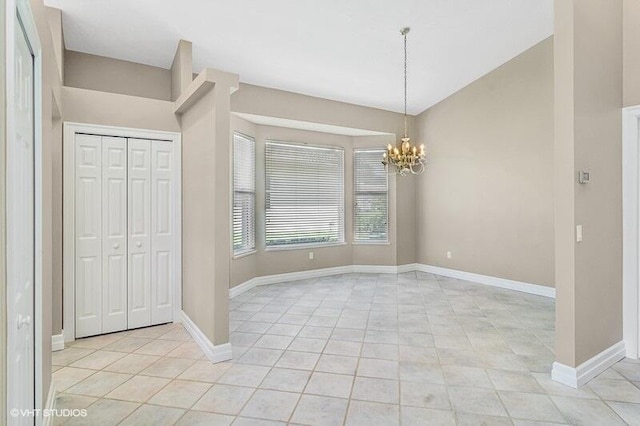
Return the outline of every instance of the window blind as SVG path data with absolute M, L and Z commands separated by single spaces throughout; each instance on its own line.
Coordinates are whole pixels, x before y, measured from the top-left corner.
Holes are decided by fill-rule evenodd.
M 272 141 L 268 141 L 265 146 L 266 174 L 265 242 L 267 247 L 340 243 L 344 242 L 344 150 L 339 148 L 313 146 Z
M 233 139 L 234 145 L 233 158 L 234 162 L 233 175 L 233 242 L 234 254 L 241 254 L 255 249 L 255 142 L 253 138 L 238 133 L 234 133 Z
M 354 242 L 388 242 L 388 174 L 381 162 L 384 150 L 354 150 L 354 185 L 355 189 L 354 228 Z

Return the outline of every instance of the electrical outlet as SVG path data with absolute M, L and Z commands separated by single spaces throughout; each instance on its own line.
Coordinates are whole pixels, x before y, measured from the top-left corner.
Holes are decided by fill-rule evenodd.
M 452 257 L 452 252 L 450 251 L 446 251 L 445 255 L 447 259 L 451 259 Z
M 314 260 L 314 252 L 312 251 L 310 252 L 309 253 L 309 260 Z
M 578 243 L 583 241 L 583 230 L 582 225 L 577 225 L 576 228 L 576 242 L 578 242 Z

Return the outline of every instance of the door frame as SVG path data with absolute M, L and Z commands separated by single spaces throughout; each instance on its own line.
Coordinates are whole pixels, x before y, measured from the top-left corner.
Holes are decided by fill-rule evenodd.
M 28 0 L 6 0 L 5 26 L 6 108 L 6 142 L 10 143 L 15 137 L 14 119 L 15 115 L 14 102 L 15 76 L 14 72 L 15 56 L 15 26 L 18 16 L 20 20 L 34 57 L 34 82 L 33 86 L 34 94 L 33 104 L 34 110 L 34 257 L 34 310 L 33 314 L 34 332 L 34 400 L 35 408 L 44 408 L 43 393 L 43 327 L 45 320 L 43 316 L 42 280 L 43 260 L 43 233 L 42 148 L 42 50 L 35 21 Z M 10 326 L 12 319 L 8 314 L 7 333 L 7 354 L 13 349 L 9 346 L 14 328 Z M 39 414 L 36 418 L 36 424 L 41 424 L 43 418 Z M 7 281 L 7 294 L 11 294 L 11 283 Z M 7 390 L 10 390 L 9 376 L 7 374 Z M 6 158 L 7 163 L 12 159 Z
M 174 230 L 173 245 L 175 249 L 174 270 L 174 292 L 173 322 L 180 322 L 180 314 L 182 307 L 182 206 L 181 133 L 141 129 L 69 122 L 64 122 L 63 153 L 63 330 L 65 342 L 75 341 L 75 196 L 75 168 L 75 154 L 74 143 L 76 134 L 90 134 L 94 135 L 169 141 L 175 144 L 174 155 L 175 184 L 174 205 Z
M 638 360 L 640 353 L 640 199 L 640 105 L 622 109 L 623 137 L 622 151 L 623 189 L 623 339 L 625 343 L 627 357 Z

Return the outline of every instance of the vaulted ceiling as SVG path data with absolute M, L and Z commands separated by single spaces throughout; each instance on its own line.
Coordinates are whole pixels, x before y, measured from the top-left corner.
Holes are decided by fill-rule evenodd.
M 193 41 L 195 73 L 207 67 L 238 73 L 242 82 L 400 112 L 403 106 L 403 60 L 401 27 L 409 25 L 409 113 L 419 113 L 551 35 L 553 31 L 553 0 L 226 0 L 44 0 L 47 5 L 62 9 L 66 49 L 169 68 L 179 38 Z

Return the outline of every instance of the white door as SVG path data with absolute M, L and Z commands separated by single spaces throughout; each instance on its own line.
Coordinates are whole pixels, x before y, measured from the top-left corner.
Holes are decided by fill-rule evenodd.
M 84 337 L 102 333 L 102 222 L 102 137 L 93 135 L 77 134 L 75 148 L 75 280 L 76 284 L 75 299 L 76 325 L 76 337 Z
M 10 330 L 8 334 L 8 409 L 31 409 L 35 408 L 34 341 L 34 300 L 35 262 L 35 206 L 34 93 L 34 58 L 20 22 L 16 18 L 15 25 L 15 68 L 14 101 L 15 115 L 12 123 L 15 129 L 15 137 L 9 138 L 7 146 L 7 275 L 9 283 L 8 288 L 8 326 Z M 16 424 L 32 424 L 33 418 L 29 416 L 22 416 L 13 419 Z
M 112 137 L 102 137 L 102 231 L 102 334 L 127 329 L 127 142 L 126 138 Z
M 152 324 L 158 324 L 172 321 L 174 263 L 173 242 L 174 235 L 173 226 L 174 221 L 173 212 L 174 189 L 173 168 L 174 163 L 173 154 L 173 143 L 166 141 L 153 141 L 151 145 L 152 149 L 152 179 L 151 202 L 152 209 L 151 220 L 151 302 L 152 309 L 151 318 Z
M 151 144 L 150 140 L 128 139 L 128 228 L 129 232 L 128 253 L 128 329 L 151 325 L 151 239 L 150 235 L 151 229 Z

